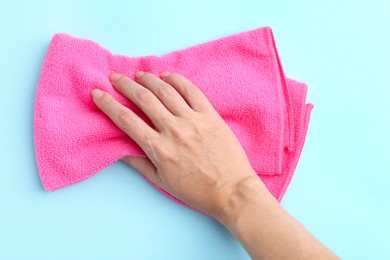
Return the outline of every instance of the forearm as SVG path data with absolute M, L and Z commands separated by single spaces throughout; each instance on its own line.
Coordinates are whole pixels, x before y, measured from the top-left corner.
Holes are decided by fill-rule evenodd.
M 338 259 L 334 254 L 317 240 L 298 222 L 288 214 L 268 191 L 260 180 L 257 181 L 252 178 L 242 182 L 239 185 L 218 219 L 242 244 L 253 259 Z

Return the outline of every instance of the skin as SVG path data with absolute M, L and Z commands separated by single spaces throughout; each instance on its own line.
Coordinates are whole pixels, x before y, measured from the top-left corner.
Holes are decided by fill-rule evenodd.
M 161 73 L 159 77 L 139 70 L 135 75 L 135 81 L 116 73 L 111 73 L 109 78 L 114 88 L 140 108 L 150 119 L 155 127 L 150 127 L 134 113 L 107 93 L 98 89 L 93 89 L 91 93 L 95 104 L 121 129 L 143 149 L 148 157 L 125 157 L 124 160 L 155 184 L 177 198 L 215 218 L 227 228 L 242 244 L 253 259 L 338 259 L 334 254 L 317 240 L 298 222 L 286 212 L 269 192 L 252 168 L 244 151 L 235 135 L 199 89 L 182 75 L 166 72 Z

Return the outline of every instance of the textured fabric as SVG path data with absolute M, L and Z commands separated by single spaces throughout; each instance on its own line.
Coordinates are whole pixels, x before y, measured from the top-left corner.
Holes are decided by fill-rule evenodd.
M 269 26 L 253 30 L 233 35 L 160 56 L 130 57 L 113 54 L 93 41 L 75 38 L 65 34 L 57 34 L 53 36 L 43 66 L 37 90 L 34 117 L 34 131 L 36 155 L 39 173 L 45 190 L 51 191 L 74 184 L 92 176 L 100 170 L 127 155 L 138 156 L 146 156 L 140 147 L 110 121 L 94 104 L 90 95 L 91 88 L 98 87 L 108 92 L 150 124 L 149 119 L 132 103 L 120 95 L 111 85 L 108 79 L 110 72 L 115 71 L 132 78 L 137 69 L 157 74 L 162 71 L 169 71 L 182 74 L 190 79 L 208 98 L 214 107 L 237 136 L 245 151 L 253 168 L 273 195 L 280 201 L 291 179 L 300 155 L 304 142 L 312 105 L 305 102 L 307 88 L 305 84 L 285 78 L 276 48 L 272 32 Z M 163 193 L 176 201 L 182 203 L 160 189 Z

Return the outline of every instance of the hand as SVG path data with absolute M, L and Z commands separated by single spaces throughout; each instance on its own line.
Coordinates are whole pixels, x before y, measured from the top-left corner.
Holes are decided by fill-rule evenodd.
M 243 149 L 234 134 L 214 109 L 202 92 L 187 79 L 180 75 L 166 72 L 160 75 L 161 79 L 149 73 L 136 72 L 136 82 L 125 76 L 112 73 L 109 79 L 116 89 L 135 104 L 149 117 L 155 128 L 152 128 L 131 111 L 108 94 L 97 89 L 92 90 L 93 100 L 100 109 L 112 119 L 114 123 L 129 135 L 146 153 L 147 158 L 135 157 L 124 157 L 126 161 L 156 185 L 189 205 L 214 217 L 227 227 L 234 236 L 241 242 L 253 259 L 338 259 L 335 255 L 317 240 L 297 221 L 287 214 L 267 189 L 251 167 Z
M 262 183 L 252 168 L 243 149 L 235 135 L 199 89 L 186 78 L 178 74 L 165 72 L 160 74 L 160 78 L 146 72 L 136 72 L 134 81 L 125 76 L 114 73 L 110 74 L 110 80 L 114 88 L 139 107 L 153 123 L 154 129 L 149 126 L 134 113 L 105 92 L 95 89 L 92 92 L 93 99 L 97 106 L 119 127 L 143 149 L 148 157 L 126 157 L 123 159 L 156 185 L 187 204 L 217 218 L 221 217 L 225 207 L 230 203 L 230 199 L 241 183 L 250 182 Z

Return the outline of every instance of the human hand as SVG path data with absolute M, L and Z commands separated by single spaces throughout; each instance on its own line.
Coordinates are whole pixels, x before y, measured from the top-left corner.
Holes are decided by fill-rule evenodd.
M 116 89 L 135 104 L 149 117 L 155 128 L 149 126 L 133 112 L 105 92 L 95 89 L 91 93 L 97 106 L 107 115 L 143 149 L 148 157 L 125 157 L 124 160 L 135 168 L 154 184 L 191 206 L 200 210 L 214 217 L 227 227 L 232 234 L 241 242 L 253 259 L 338 259 L 335 255 L 317 240 L 298 222 L 287 213 L 283 209 L 267 190 L 252 168 L 237 138 L 199 89 L 183 76 L 172 73 L 161 73 L 161 79 L 149 73 L 137 72 L 134 81 L 125 76 L 112 73 L 109 79 Z
M 125 76 L 114 73 L 110 73 L 110 80 L 114 88 L 140 108 L 152 122 L 155 128 L 151 128 L 132 111 L 120 103 L 107 93 L 97 89 L 92 90 L 93 99 L 97 106 L 120 128 L 142 148 L 147 157 L 127 157 L 123 159 L 156 185 L 187 204 L 217 218 L 221 217 L 224 209 L 231 202 L 230 198 L 238 190 L 241 183 L 248 181 L 263 184 L 252 168 L 243 149 L 235 135 L 199 89 L 186 78 L 178 74 L 166 72 L 161 73 L 159 78 L 152 74 L 138 71 L 135 75 L 136 82 Z

